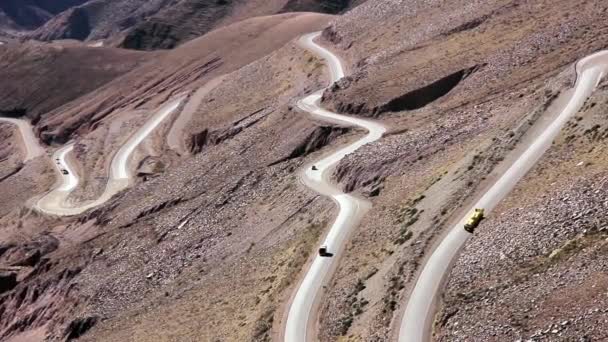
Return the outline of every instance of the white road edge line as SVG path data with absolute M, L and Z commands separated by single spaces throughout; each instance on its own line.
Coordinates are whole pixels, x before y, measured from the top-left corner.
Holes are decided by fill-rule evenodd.
M 608 51 L 602 51 L 587 57 L 578 62 L 578 79 L 573 93 L 568 103 L 557 117 L 519 157 L 509 168 L 455 226 L 451 228 L 449 232 L 429 258 L 418 278 L 413 291 L 410 296 L 401 323 L 399 333 L 399 342 L 421 342 L 429 339 L 429 333 L 434 311 L 434 300 L 439 291 L 443 280 L 448 273 L 450 264 L 470 235 L 463 228 L 466 219 L 472 215 L 474 208 L 484 208 L 488 214 L 515 186 L 518 182 L 542 156 L 551 145 L 565 123 L 580 109 L 599 83 L 600 79 L 608 68 Z
M 386 130 L 381 124 L 366 120 L 341 115 L 323 109 L 318 105 L 324 90 L 320 90 L 300 100 L 297 104 L 299 108 L 318 118 L 360 127 L 365 129 L 369 132 L 365 137 L 313 163 L 317 170 L 313 170 L 309 164 L 302 174 L 301 179 L 304 184 L 323 195 L 331 197 L 339 206 L 339 213 L 323 243 L 327 246 L 327 250 L 334 257 L 326 257 L 316 256 L 292 300 L 288 313 L 285 329 L 285 341 L 292 342 L 305 342 L 315 300 L 318 296 L 323 282 L 329 278 L 331 270 L 343 249 L 349 234 L 358 223 L 359 218 L 370 206 L 368 202 L 343 192 L 328 181 L 331 170 L 347 155 L 355 151 L 364 145 L 380 139 Z M 330 70 L 331 76 L 330 85 L 344 76 L 343 68 L 339 59 L 329 51 L 313 42 L 321 33 L 317 32 L 300 37 L 299 44 L 325 60 Z

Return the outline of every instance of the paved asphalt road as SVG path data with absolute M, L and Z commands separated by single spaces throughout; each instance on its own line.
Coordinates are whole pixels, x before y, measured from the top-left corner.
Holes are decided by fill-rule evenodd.
M 600 52 L 585 58 L 577 63 L 578 78 L 574 91 L 554 121 L 537 137 L 496 182 L 449 232 L 433 253 L 425 265 L 409 298 L 404 315 L 401 322 L 399 334 L 399 342 L 420 342 L 429 340 L 430 328 L 435 309 L 434 304 L 435 298 L 439 292 L 443 280 L 449 270 L 450 265 L 470 235 L 463 228 L 465 221 L 472 213 L 475 208 L 484 208 L 487 214 L 514 188 L 517 183 L 541 157 L 550 146 L 566 122 L 579 110 L 598 84 L 601 78 L 608 70 L 608 52 Z
M 79 182 L 78 176 L 74 168 L 70 163 L 68 157 L 73 148 L 73 144 L 68 145 L 58 150 L 53 157 L 53 161 L 58 173 L 61 175 L 59 183 L 56 187 L 40 199 L 36 205 L 36 209 L 47 214 L 61 216 L 67 216 L 76 215 L 100 205 L 104 203 L 117 193 L 128 187 L 131 181 L 131 176 L 129 164 L 130 157 L 139 144 L 166 118 L 178 108 L 183 99 L 181 97 L 167 103 L 162 107 L 133 135 L 128 140 L 118 151 L 112 160 L 109 173 L 109 179 L 103 194 L 95 200 L 74 205 L 66 202 L 70 194 L 77 186 Z M 68 170 L 68 175 L 63 174 L 61 170 Z
M 353 228 L 357 226 L 362 216 L 369 209 L 370 204 L 366 201 L 344 193 L 329 180 L 332 171 L 342 158 L 366 144 L 380 139 L 385 131 L 384 127 L 378 123 L 337 114 L 323 109 L 319 105 L 323 89 L 298 101 L 298 107 L 319 119 L 352 126 L 357 126 L 365 129 L 369 132 L 365 137 L 337 151 L 332 153 L 313 163 L 318 170 L 312 170 L 312 164 L 307 166 L 301 175 L 301 181 L 307 186 L 321 194 L 332 198 L 339 207 L 338 215 L 323 243 L 332 257 L 326 257 L 316 256 L 291 302 L 284 331 L 284 340 L 290 342 L 303 342 L 313 340 L 315 336 L 314 328 L 315 302 L 320 296 L 323 284 L 330 278 L 349 235 Z M 336 56 L 313 41 L 321 33 L 317 32 L 303 36 L 298 43 L 325 60 L 331 72 L 331 84 L 344 76 L 341 62 Z

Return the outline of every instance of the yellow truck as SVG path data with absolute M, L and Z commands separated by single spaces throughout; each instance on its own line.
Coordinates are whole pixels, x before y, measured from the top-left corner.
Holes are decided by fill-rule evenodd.
M 464 228 L 467 232 L 472 233 L 474 232 L 475 228 L 479 225 L 481 221 L 484 217 L 484 209 L 480 208 L 476 208 L 473 213 L 466 222 L 464 226 Z

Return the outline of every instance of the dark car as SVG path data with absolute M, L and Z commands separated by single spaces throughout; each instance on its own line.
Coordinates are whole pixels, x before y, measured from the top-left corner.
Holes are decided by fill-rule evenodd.
M 327 251 L 327 247 L 326 245 L 322 245 L 319 249 L 319 255 L 322 257 L 329 257 L 333 255 Z
M 69 171 L 65 169 L 62 169 L 61 172 L 62 174 L 67 175 L 69 174 Z

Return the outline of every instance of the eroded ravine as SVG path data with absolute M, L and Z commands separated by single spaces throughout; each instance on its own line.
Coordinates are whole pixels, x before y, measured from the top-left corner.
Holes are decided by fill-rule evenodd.
M 312 340 L 315 334 L 311 329 L 314 325 L 315 300 L 320 296 L 323 284 L 329 279 L 351 231 L 356 227 L 364 213 L 371 207 L 369 202 L 354 196 L 342 192 L 339 187 L 330 181 L 331 171 L 346 155 L 352 153 L 364 145 L 379 140 L 387 129 L 379 123 L 338 114 L 320 108 L 319 104 L 324 88 L 302 99 L 298 103 L 298 107 L 319 119 L 331 122 L 360 127 L 368 131 L 367 135 L 351 144 L 307 166 L 301 174 L 301 181 L 310 188 L 321 194 L 332 198 L 339 208 L 339 212 L 325 239 L 322 243 L 333 256 L 329 257 L 316 256 L 310 266 L 291 301 L 284 330 L 284 340 L 290 342 L 302 342 Z M 331 74 L 330 84 L 345 76 L 339 59 L 329 51 L 312 41 L 319 36 L 320 32 L 304 35 L 299 41 L 299 44 L 325 60 Z M 314 171 L 312 165 L 316 167 Z
M 436 297 L 440 291 L 442 283 L 450 269 L 450 265 L 464 244 L 471 235 L 463 229 L 465 221 L 472 213 L 475 208 L 484 208 L 486 213 L 490 212 L 500 201 L 508 195 L 518 182 L 536 163 L 551 145 L 552 141 L 556 138 L 567 121 L 582 107 L 586 100 L 592 93 L 604 74 L 608 71 L 608 51 L 603 51 L 592 55 L 583 59 L 577 63 L 577 81 L 574 90 L 553 122 L 523 151 L 500 177 L 469 210 L 449 232 L 433 252 L 421 271 L 414 288 L 409 298 L 399 329 L 399 342 L 422 342 L 430 339 L 430 327 L 435 309 L 434 305 Z

